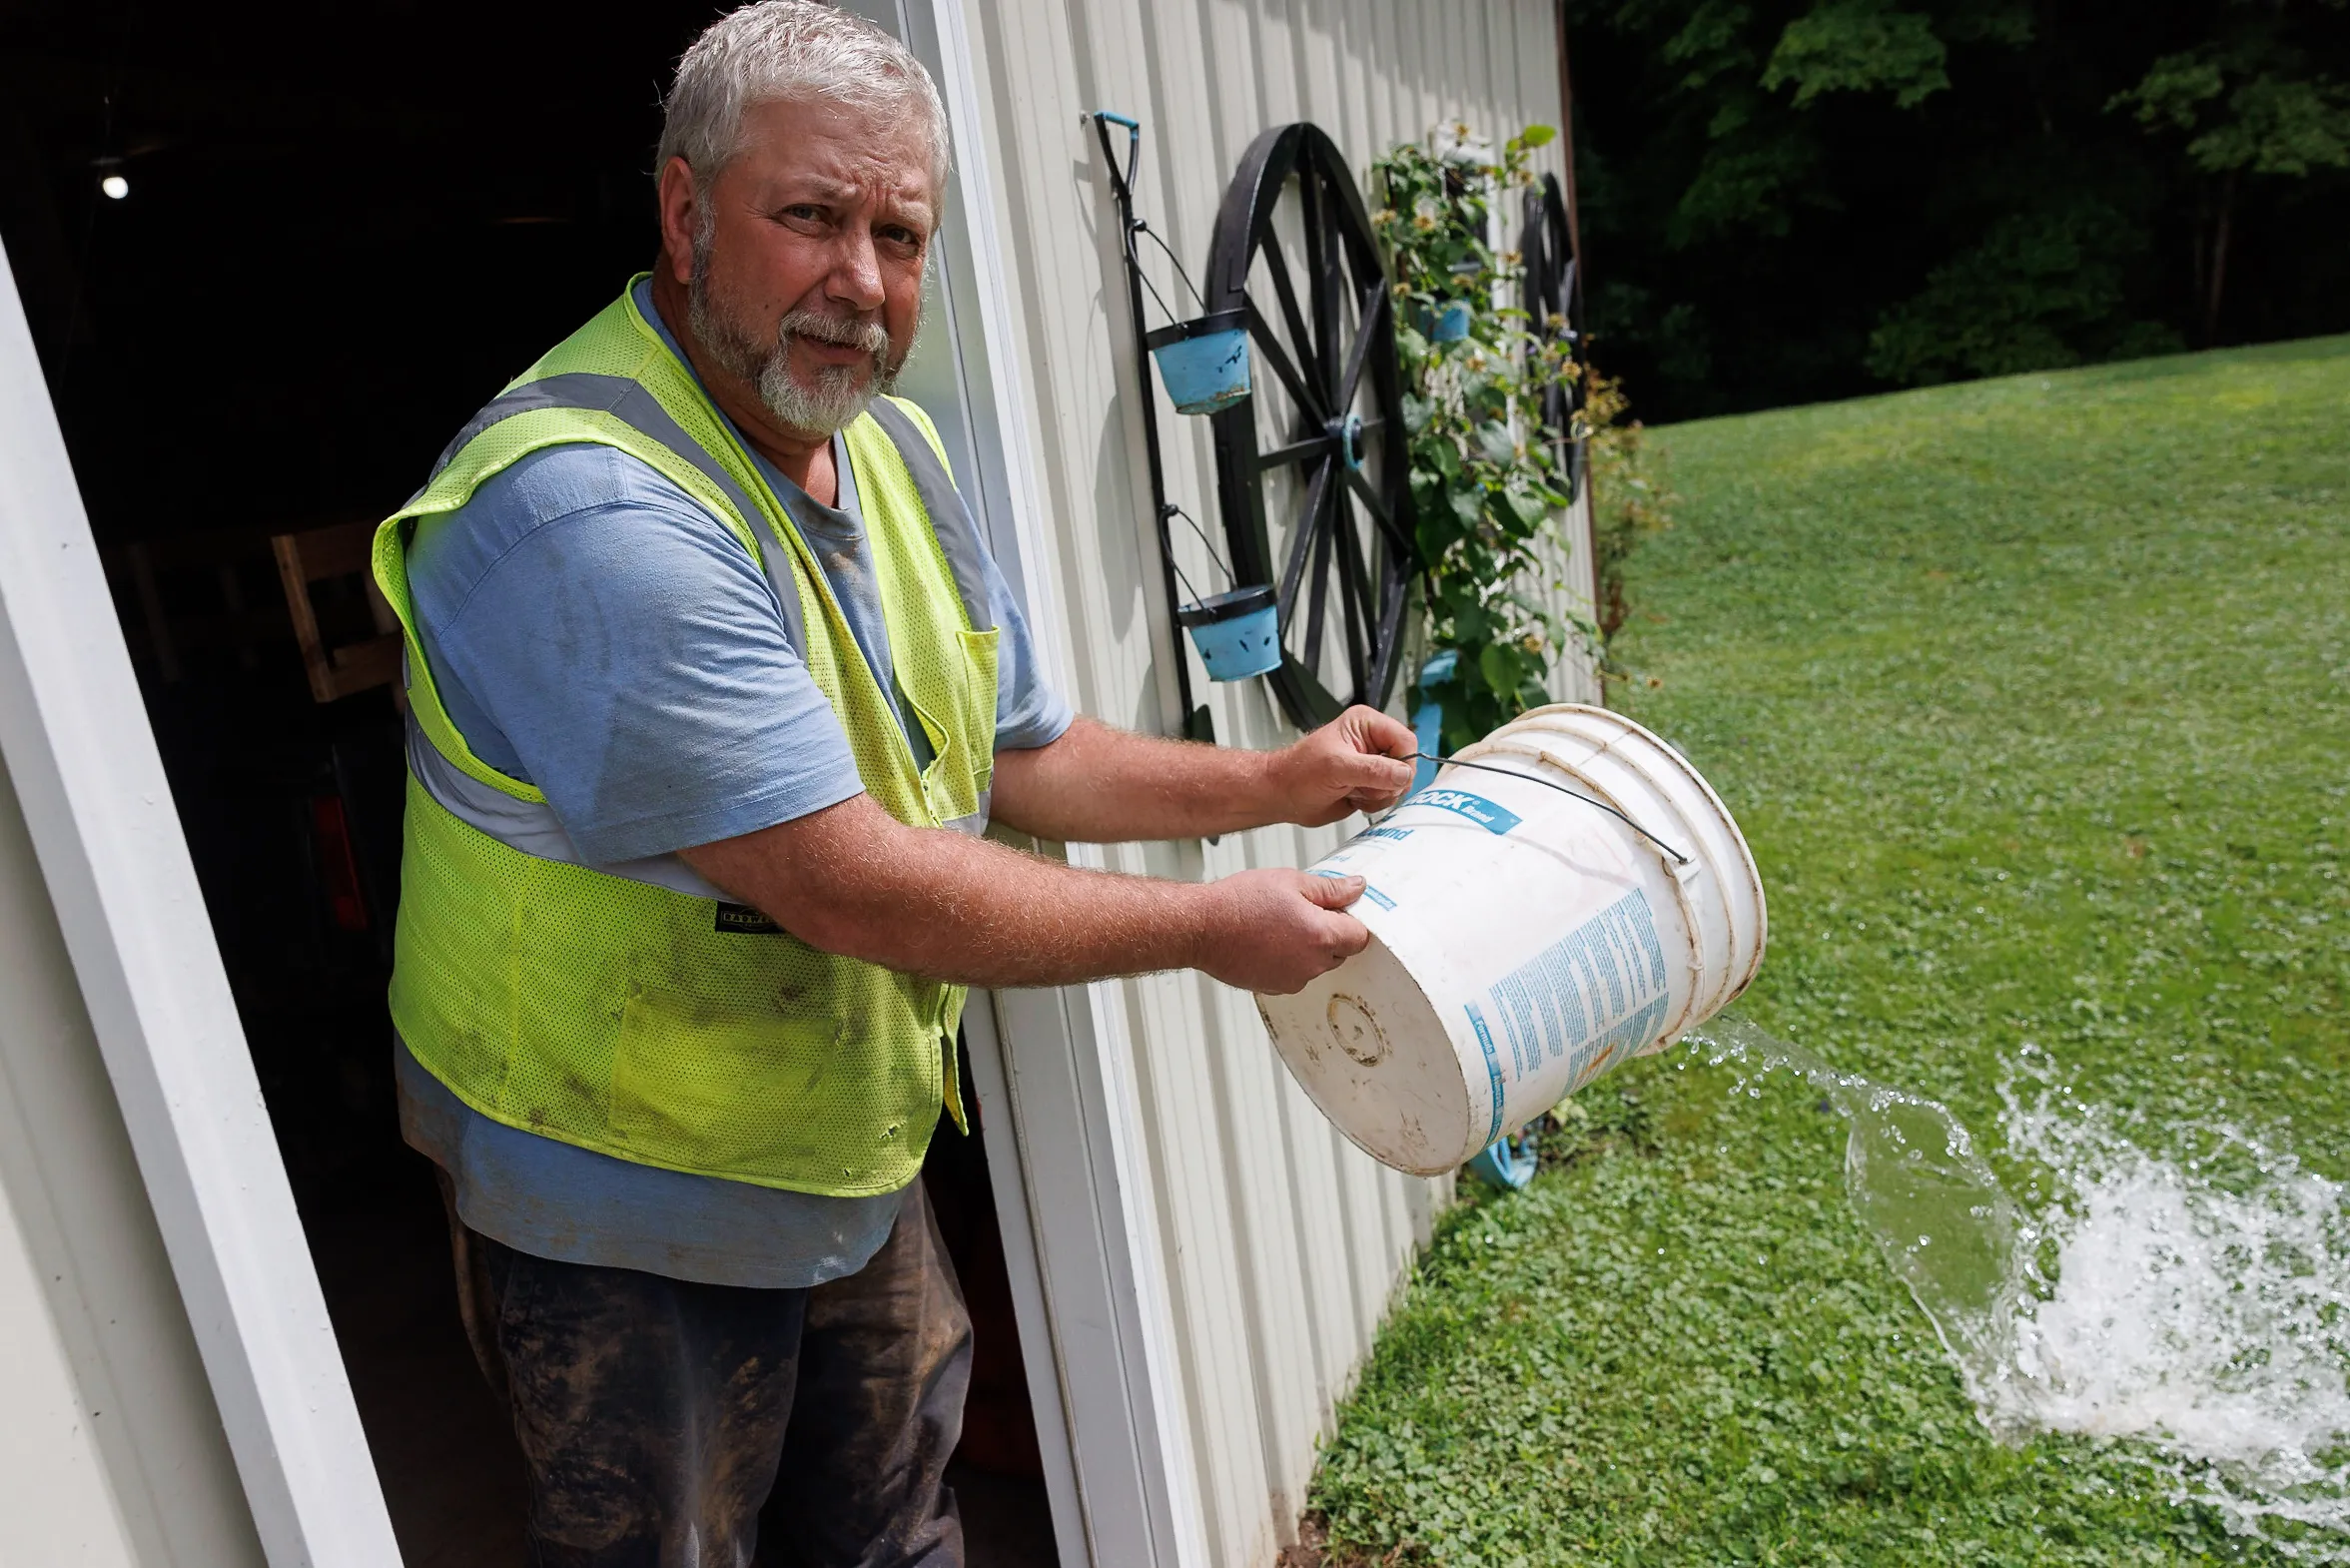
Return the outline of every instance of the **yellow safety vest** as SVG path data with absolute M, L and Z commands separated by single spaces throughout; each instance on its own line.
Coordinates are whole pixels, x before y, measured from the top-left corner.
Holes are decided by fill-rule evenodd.
M 843 433 L 873 555 L 895 674 L 935 756 L 920 770 L 891 696 L 874 675 L 798 526 L 697 383 L 626 294 L 538 362 L 459 431 L 427 485 L 377 531 L 374 574 L 405 629 L 412 734 L 391 1013 L 410 1052 L 468 1106 L 504 1124 L 645 1165 L 837 1196 L 895 1191 L 917 1174 L 943 1102 L 962 1121 L 952 1052 L 964 990 L 815 950 L 714 890 L 673 855 L 607 868 L 581 864 L 539 790 L 483 764 L 448 720 L 415 632 L 404 554 L 418 522 L 460 508 L 482 482 L 528 453 L 559 442 L 605 443 L 647 462 L 726 522 L 775 586 L 793 639 L 844 728 L 866 792 L 904 824 L 984 832 L 994 753 L 998 652 L 978 533 L 949 476 L 934 428 L 915 405 L 883 397 Z

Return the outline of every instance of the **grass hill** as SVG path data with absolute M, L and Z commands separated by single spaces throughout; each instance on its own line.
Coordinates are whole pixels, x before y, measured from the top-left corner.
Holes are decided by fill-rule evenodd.
M 1948 1101 L 2027 1207 L 2078 1205 L 2047 1161 L 2010 1145 L 2000 1090 L 2064 1089 L 2167 1171 L 2254 1147 L 2337 1180 L 2350 1169 L 2350 338 L 1993 381 L 1664 428 L 1680 520 L 1637 559 L 1619 705 L 1681 746 L 1723 794 L 1756 848 L 1771 899 L 1771 951 L 1745 1012 L 1845 1069 Z M 1574 1134 L 1525 1193 L 1468 1199 L 1441 1228 L 1344 1412 L 1315 1483 L 1337 1561 L 1499 1565 L 1715 1563 L 1976 1564 L 2261 1562 L 2350 1551 L 2350 1539 L 2272 1519 L 2247 1536 L 2208 1501 L 2213 1475 L 2143 1440 L 2044 1434 L 2010 1447 L 1986 1434 L 1933 1334 L 1856 1221 L 1842 1191 L 1844 1128 L 1813 1092 L 1668 1056 L 1634 1064 L 1566 1108 Z

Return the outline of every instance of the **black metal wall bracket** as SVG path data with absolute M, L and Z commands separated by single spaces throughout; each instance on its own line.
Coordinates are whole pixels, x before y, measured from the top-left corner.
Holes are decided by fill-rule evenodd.
M 1158 421 L 1158 401 L 1145 341 L 1149 328 L 1145 312 L 1145 284 L 1135 239 L 1145 226 L 1135 216 L 1134 179 L 1139 163 L 1141 124 L 1132 117 L 1104 110 L 1089 115 L 1103 154 L 1118 213 L 1122 257 L 1126 274 L 1155 527 L 1161 554 L 1163 586 L 1168 608 L 1169 654 L 1173 658 L 1180 718 L 1179 732 L 1184 738 L 1213 743 L 1212 715 L 1204 704 L 1194 705 L 1187 652 L 1176 614 L 1182 603 L 1169 524 L 1177 511 L 1167 499 L 1163 456 Z M 1126 158 L 1122 169 L 1111 135 L 1111 125 L 1123 126 L 1128 134 Z

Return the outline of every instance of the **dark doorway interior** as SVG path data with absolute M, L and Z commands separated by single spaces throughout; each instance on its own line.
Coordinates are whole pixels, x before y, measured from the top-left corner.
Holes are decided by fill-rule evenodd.
M 428 1167 L 397 1139 L 383 1001 L 397 876 L 401 727 L 348 539 L 400 503 L 463 417 L 648 264 L 654 248 L 648 178 L 662 78 L 711 5 L 496 7 L 427 0 L 190 7 L 138 0 L 17 0 L 0 13 L 0 237 L 35 333 L 407 1562 L 498 1568 L 521 1562 L 518 1459 L 458 1329 L 441 1211 Z M 978 1324 L 979 1358 L 966 1442 L 956 1461 L 975 1564 L 1054 1561 L 1033 1428 L 980 1143 L 941 1133 L 929 1179 Z M 321 658 L 307 667 L 290 602 L 307 605 Z

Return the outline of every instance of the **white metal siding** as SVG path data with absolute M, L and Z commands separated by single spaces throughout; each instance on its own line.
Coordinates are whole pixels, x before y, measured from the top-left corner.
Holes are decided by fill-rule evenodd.
M 1336 0 L 998 0 L 968 9 L 1006 281 L 1033 425 L 1046 559 L 1025 562 L 1039 602 L 1059 605 L 1071 697 L 1089 714 L 1164 733 L 1175 706 L 1140 428 L 1115 217 L 1086 112 L 1112 108 L 1145 122 L 1139 208 L 1198 277 L 1216 206 L 1244 147 L 1265 126 L 1309 118 L 1327 130 L 1359 171 L 1389 146 L 1456 117 L 1491 135 L 1559 119 L 1555 37 L 1549 0 L 1341 3 Z M 1389 1173 L 1347 1145 L 1300 1094 L 1272 1053 L 1248 998 L 1186 973 L 1115 987 L 1145 1149 L 1144 1195 L 1152 1210 L 1179 1376 L 1165 1393 L 1188 1447 L 1188 1484 L 1175 1484 L 1175 1534 L 1219 1568 L 1266 1564 L 1292 1536 L 1316 1446 L 1366 1349 L 1400 1273 L 1449 1187 Z M 1190 878 L 1307 862 L 1336 842 L 1335 830 L 1271 829 L 1204 844 L 1122 847 L 1105 854 L 1115 869 Z M 1206 422 L 1162 412 L 1170 497 L 1214 526 L 1213 465 Z M 1259 682 L 1201 689 L 1224 743 L 1268 747 L 1293 738 Z M 1210 580 L 1199 544 L 1177 540 L 1192 581 Z M 1556 694 L 1587 696 L 1588 671 L 1561 669 Z M 1578 547 L 1570 574 L 1588 583 L 1588 553 Z

